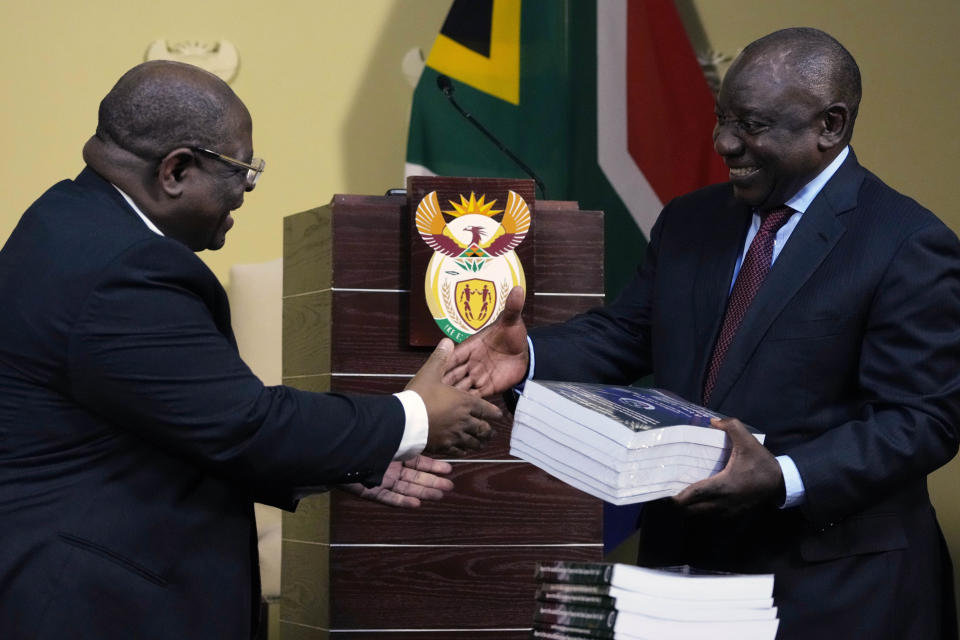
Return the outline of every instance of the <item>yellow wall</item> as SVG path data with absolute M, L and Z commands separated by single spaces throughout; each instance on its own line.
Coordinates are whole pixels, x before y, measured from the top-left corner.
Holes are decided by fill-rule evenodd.
M 255 151 L 269 162 L 266 174 L 239 214 L 224 251 L 200 254 L 224 281 L 231 263 L 264 261 L 280 256 L 281 217 L 323 203 L 337 192 L 379 193 L 401 184 L 411 90 L 400 70 L 402 54 L 415 46 L 427 53 L 451 0 L 282 0 L 270 5 L 250 0 L 170 0 L 160 3 L 142 0 L 32 1 L 1 0 L 4 18 L 0 28 L 3 98 L 0 102 L 0 177 L 0 240 L 6 237 L 27 205 L 54 181 L 75 175 L 81 167 L 80 148 L 94 128 L 98 101 L 123 71 L 141 61 L 147 45 L 159 37 L 175 41 L 229 39 L 239 47 L 242 65 L 232 85 L 253 113 Z M 960 1 L 928 0 L 921 4 L 890 0 L 807 0 L 677 0 L 683 12 L 700 18 L 703 41 L 716 50 L 732 54 L 755 37 L 783 26 L 805 24 L 826 28 L 850 48 L 863 69 L 865 95 L 854 143 L 861 160 L 890 183 L 934 210 L 956 229 L 960 229 L 953 174 L 960 161 Z
M 240 48 L 241 68 L 233 86 L 253 113 L 255 150 L 269 162 L 260 187 L 249 196 L 223 251 L 201 254 L 224 281 L 231 263 L 264 261 L 281 255 L 281 217 L 326 202 L 334 192 L 380 193 L 401 183 L 411 89 L 400 72 L 400 59 L 409 48 L 420 47 L 427 53 L 449 5 L 449 0 L 281 0 L 275 3 L 247 0 L 166 0 L 89 0 L 85 2 L 2 0 L 3 21 L 0 28 L 3 98 L 0 102 L 0 240 L 6 237 L 27 205 L 54 181 L 75 175 L 81 167 L 80 148 L 94 128 L 98 101 L 122 72 L 140 61 L 148 44 L 159 37 L 175 41 L 228 38 Z M 960 230 L 956 171 L 960 163 L 960 1 L 932 0 L 917 4 L 895 0 L 677 0 L 685 13 L 701 20 L 702 39 L 718 51 L 732 54 L 753 38 L 780 27 L 802 25 L 820 26 L 838 37 L 858 59 L 864 75 L 864 100 L 854 141 L 860 160 L 892 185 L 914 196 Z M 955 488 L 960 463 L 954 462 L 932 478 L 936 504 L 956 558 L 960 558 L 960 499 Z
M 381 193 L 388 187 L 402 186 L 407 126 L 412 90 L 400 71 L 403 53 L 418 46 L 427 54 L 449 8 L 450 0 L 279 0 L 274 3 L 249 0 L 170 0 L 155 3 L 144 0 L 30 1 L 0 0 L 3 17 L 0 27 L 0 76 L 5 93 L 0 103 L 0 177 L 0 242 L 6 239 L 24 209 L 54 181 L 75 176 L 82 167 L 81 148 L 95 128 L 98 102 L 125 70 L 142 61 L 147 45 L 159 38 L 172 41 L 229 39 L 240 49 L 240 71 L 231 85 L 253 113 L 255 153 L 267 160 L 268 167 L 255 193 L 249 194 L 223 251 L 200 254 L 224 282 L 232 263 L 265 261 L 281 255 L 282 216 L 326 203 L 334 192 Z

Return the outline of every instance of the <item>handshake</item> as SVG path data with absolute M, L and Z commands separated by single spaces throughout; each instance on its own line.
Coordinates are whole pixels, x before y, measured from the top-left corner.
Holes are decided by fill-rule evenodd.
M 429 423 L 429 435 L 425 451 L 445 455 L 462 456 L 469 450 L 478 449 L 493 433 L 488 421 L 502 416 L 501 409 L 481 398 L 517 385 L 526 373 L 528 356 L 525 329 L 521 317 L 523 302 L 523 290 L 517 286 L 508 297 L 504 310 L 493 324 L 455 347 L 450 339 L 443 339 L 406 388 L 418 393 L 426 406 Z
M 502 413 L 499 408 L 475 395 L 444 383 L 443 378 L 454 350 L 454 343 L 446 337 L 439 344 L 426 362 L 405 388 L 417 392 L 427 409 L 429 431 L 425 452 L 461 457 L 469 450 L 479 449 L 494 433 L 488 421 L 501 417 Z
M 502 416 L 501 409 L 481 398 L 513 387 L 526 375 L 529 355 L 525 328 L 521 318 L 524 298 L 523 290 L 517 286 L 508 297 L 503 311 L 494 323 L 455 347 L 451 339 L 444 339 L 406 387 L 419 395 L 426 407 L 429 431 L 425 452 L 434 455 L 461 457 L 471 450 L 480 449 L 493 433 L 490 421 Z M 452 482 L 442 476 L 451 472 L 449 463 L 421 455 L 403 462 L 395 461 L 389 465 L 379 486 L 367 488 L 359 484 L 341 485 L 341 488 L 364 498 L 399 507 L 419 507 L 421 500 L 437 500 L 453 488 Z

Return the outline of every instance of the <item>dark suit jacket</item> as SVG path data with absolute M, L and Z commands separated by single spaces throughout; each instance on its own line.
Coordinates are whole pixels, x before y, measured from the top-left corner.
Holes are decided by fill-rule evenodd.
M 647 506 L 641 520 L 641 562 L 654 565 L 684 562 L 734 571 L 776 572 L 776 597 L 781 609 L 781 638 L 941 638 L 940 615 L 950 624 L 954 614 L 949 561 L 927 492 L 926 475 L 952 458 L 957 451 L 960 420 L 960 248 L 955 235 L 927 210 L 887 186 L 859 165 L 852 153 L 802 217 L 750 307 L 720 369 L 710 406 L 766 432 L 766 445 L 773 454 L 788 454 L 796 462 L 807 492 L 801 508 L 764 510 L 736 520 L 686 519 L 665 500 Z M 737 255 L 741 250 L 752 212 L 733 199 L 730 185 L 714 185 L 670 202 L 652 231 L 645 260 L 634 281 L 614 303 L 559 326 L 533 331 L 537 378 L 629 383 L 652 371 L 657 385 L 700 403 L 707 362 L 721 323 Z
M 203 262 L 182 244 L 151 232 L 111 185 L 87 168 L 76 180 L 57 183 L 27 210 L 0 254 L 0 298 L 5 302 L 0 331 L 0 638 L 203 639 L 249 637 L 259 597 L 253 500 L 292 508 L 294 488 L 378 479 L 399 445 L 405 419 L 401 403 L 392 396 L 361 398 L 264 386 L 238 357 L 224 290 Z

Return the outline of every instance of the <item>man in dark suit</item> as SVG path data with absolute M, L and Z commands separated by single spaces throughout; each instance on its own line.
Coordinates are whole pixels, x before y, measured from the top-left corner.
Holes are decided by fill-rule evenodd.
M 7 639 L 73 638 L 202 639 L 251 637 L 260 603 L 253 500 L 292 509 L 300 495 L 340 483 L 365 497 L 409 507 L 449 491 L 448 464 L 417 455 L 424 449 L 454 454 L 479 446 L 491 433 L 487 420 L 500 414 L 496 407 L 440 382 L 453 343 L 443 342 L 401 394 L 378 396 L 307 393 L 283 386 L 265 387 L 237 356 L 225 291 L 194 251 L 220 248 L 246 193 L 252 190 L 265 165 L 253 157 L 251 116 L 225 82 L 193 66 L 151 61 L 126 72 L 101 103 L 97 131 L 84 148 L 85 170 L 74 180 L 60 182 L 38 199 L 24 214 L 0 254 L 0 294 L 7 310 L 0 328 L 0 637 Z
M 860 100 L 860 72 L 848 51 L 827 34 L 813 29 L 786 29 L 750 44 L 730 67 L 716 101 L 715 148 L 729 167 L 730 181 L 675 199 L 662 210 L 636 278 L 614 302 L 560 325 L 530 331 L 531 350 L 519 315 L 523 292 L 511 292 L 507 310 L 497 324 L 457 347 L 447 380 L 484 395 L 509 388 L 526 377 L 628 384 L 652 371 L 656 384 L 734 418 L 714 422 L 727 433 L 734 449 L 724 470 L 673 497 L 646 505 L 641 518 L 640 563 L 652 566 L 683 563 L 730 571 L 775 573 L 781 624 L 778 638 L 888 638 L 892 640 L 957 637 L 949 556 L 927 493 L 926 475 L 956 455 L 960 420 L 960 246 L 955 235 L 928 210 L 892 189 L 859 165 L 849 145 Z M 740 420 L 766 433 L 765 447 L 749 436 Z

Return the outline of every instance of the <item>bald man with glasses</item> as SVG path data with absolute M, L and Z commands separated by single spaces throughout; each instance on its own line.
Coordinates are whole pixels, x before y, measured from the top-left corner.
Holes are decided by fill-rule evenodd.
M 449 465 L 419 454 L 424 450 L 454 455 L 479 446 L 492 434 L 488 420 L 500 414 L 495 406 L 440 382 L 453 343 L 444 340 L 402 393 L 378 396 L 309 393 L 282 386 L 264 387 L 238 356 L 225 290 L 195 252 L 221 248 L 247 193 L 255 188 L 266 163 L 253 155 L 252 122 L 246 107 L 224 82 L 197 67 L 171 62 L 147 62 L 128 71 L 101 102 L 97 130 L 82 150 L 86 166 L 76 179 L 56 183 L 25 212 L 0 254 L 0 291 L 7 313 L 0 329 L 0 638 L 249 639 L 256 628 L 259 592 L 253 501 L 293 509 L 301 495 L 334 485 L 387 504 L 412 507 L 450 491 Z

